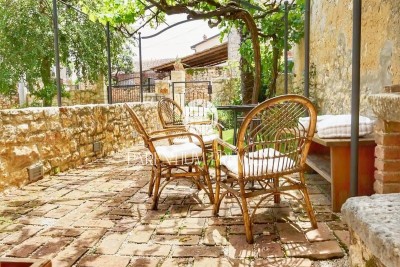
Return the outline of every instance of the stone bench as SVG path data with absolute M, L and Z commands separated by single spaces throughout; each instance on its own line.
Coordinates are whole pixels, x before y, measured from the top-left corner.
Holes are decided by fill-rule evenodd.
M 370 197 L 357 197 L 348 199 L 342 208 L 343 220 L 348 224 L 350 233 L 351 241 L 349 250 L 351 266 L 375 266 L 400 267 L 400 194 L 386 194 L 384 195 L 374 195 Z

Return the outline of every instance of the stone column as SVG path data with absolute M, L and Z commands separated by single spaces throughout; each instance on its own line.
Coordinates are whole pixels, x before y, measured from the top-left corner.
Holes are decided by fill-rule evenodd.
M 179 84 L 174 84 L 174 98 L 177 103 L 182 107 L 184 107 L 185 103 L 185 90 L 186 88 L 184 83 L 177 83 Z M 185 82 L 186 80 L 186 75 L 184 70 L 173 70 L 175 71 L 171 71 L 171 82 Z
M 400 85 L 396 85 L 394 86 L 385 87 L 385 93 L 370 95 L 369 100 L 372 107 L 373 111 L 377 117 L 377 121 L 375 129 L 375 140 L 377 144 L 375 152 L 375 168 L 376 166 L 374 189 L 376 193 L 400 193 Z

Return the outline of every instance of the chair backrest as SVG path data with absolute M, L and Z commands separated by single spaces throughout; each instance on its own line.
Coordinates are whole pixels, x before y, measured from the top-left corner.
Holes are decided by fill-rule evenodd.
M 149 136 L 147 132 L 139 119 L 137 115 L 129 105 L 125 103 L 124 105 L 127 110 L 129 114 L 132 119 L 132 122 L 135 129 L 143 139 L 146 147 L 147 146 L 148 148 L 149 142 Z
M 269 177 L 296 172 L 304 169 L 306 159 L 313 135 L 315 131 L 317 114 L 314 106 L 307 98 L 297 95 L 286 95 L 270 99 L 260 104 L 248 113 L 241 126 L 238 133 L 239 176 L 245 179 L 265 177 Z M 298 121 L 302 117 L 309 117 L 309 125 L 304 125 Z
M 180 126 L 178 125 L 183 125 L 183 112 L 181 108 L 178 104 L 178 103 L 173 100 L 169 98 L 162 98 L 158 103 L 158 112 L 161 123 L 163 127 L 163 128 L 170 127 L 175 125 Z

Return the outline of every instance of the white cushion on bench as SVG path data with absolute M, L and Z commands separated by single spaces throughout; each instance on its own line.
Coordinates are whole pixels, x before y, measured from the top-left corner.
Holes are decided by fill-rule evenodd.
M 176 145 L 162 146 L 156 146 L 155 149 L 161 161 L 164 161 L 169 162 L 184 159 L 189 159 L 199 157 L 203 156 L 202 155 L 202 149 L 198 146 L 193 143 L 190 142 L 188 143 Z
M 351 137 L 351 115 L 335 115 L 325 119 L 317 123 L 317 130 L 319 138 L 337 138 L 341 137 L 343 138 L 347 138 Z M 366 117 L 360 116 L 359 119 L 359 136 L 364 136 L 373 132 L 374 121 Z

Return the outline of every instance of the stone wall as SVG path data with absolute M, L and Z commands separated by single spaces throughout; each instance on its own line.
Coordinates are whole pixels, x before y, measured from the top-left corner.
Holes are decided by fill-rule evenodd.
M 311 64 L 316 66 L 311 80 L 315 78 L 314 90 L 316 99 L 322 114 L 331 113 L 335 114 L 342 113 L 350 113 L 351 103 L 352 57 L 352 0 L 331 0 L 327 1 L 311 0 L 311 51 L 310 58 Z M 400 24 L 400 6 L 397 0 L 370 0 L 363 3 L 362 13 L 361 90 L 361 115 L 373 115 L 367 100 L 369 94 L 378 93 L 384 85 L 400 83 Z M 303 65 L 304 51 L 303 46 L 300 45 L 295 57 L 297 77 L 302 77 L 303 68 L 298 66 Z
M 19 105 L 19 99 L 18 95 L 9 96 L 1 95 L 0 93 L 0 110 L 3 109 L 7 109 L 15 107 Z
M 20 186 L 28 182 L 27 168 L 38 163 L 43 164 L 45 174 L 55 173 L 79 166 L 108 155 L 124 147 L 128 147 L 138 140 L 136 135 L 133 135 L 133 127 L 126 111 L 122 104 L 115 104 L 111 105 L 95 105 L 42 108 L 31 108 L 12 110 L 0 110 L 0 190 L 10 186 Z M 155 130 L 158 125 L 158 117 L 153 115 L 157 112 L 155 103 L 130 103 L 142 119 L 147 129 Z M 101 142 L 102 146 L 101 151 L 97 153 L 93 153 L 93 145 L 95 141 Z

